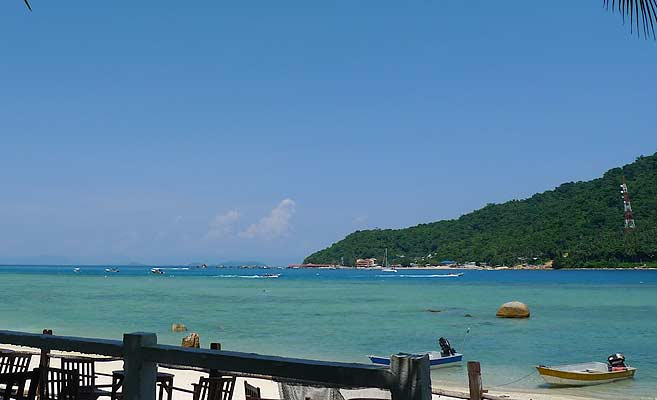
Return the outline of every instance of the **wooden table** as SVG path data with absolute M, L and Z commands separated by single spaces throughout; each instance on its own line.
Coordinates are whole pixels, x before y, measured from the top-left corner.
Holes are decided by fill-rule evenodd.
M 173 386 L 173 381 L 174 375 L 169 373 L 157 372 L 156 382 L 160 384 L 160 388 L 158 400 L 162 400 L 164 399 L 163 395 L 166 390 L 167 396 L 167 400 L 172 400 Z M 112 383 L 111 400 L 117 400 L 121 397 L 121 393 L 118 392 L 122 385 L 125 377 L 125 372 L 122 370 L 117 370 L 112 372 Z

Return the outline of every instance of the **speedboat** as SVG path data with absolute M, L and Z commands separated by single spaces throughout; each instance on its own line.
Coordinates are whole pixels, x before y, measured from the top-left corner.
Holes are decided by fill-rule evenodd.
M 633 378 L 637 369 L 624 364 L 625 359 L 622 354 L 617 353 L 608 357 L 608 363 L 598 362 L 592 362 L 551 366 L 545 366 L 541 365 L 536 367 L 539 373 L 546 383 L 556 386 L 584 386 L 608 383 L 620 380 L 629 379 Z
M 398 272 L 397 269 L 389 267 L 385 267 L 387 268 L 382 268 L 381 272 L 385 272 L 396 273 Z
M 105 272 L 110 273 L 118 273 L 119 271 L 119 269 L 117 268 L 107 268 L 106 267 Z
M 438 368 L 459 365 L 464 355 L 456 352 L 447 339 L 440 337 L 439 342 L 442 351 L 432 351 L 421 353 L 396 353 L 399 355 L 429 355 L 430 368 Z M 373 364 L 384 366 L 390 366 L 390 357 L 386 357 L 371 355 L 367 356 Z
M 165 274 L 165 271 L 161 270 L 163 269 L 157 268 L 153 268 L 149 271 L 153 274 Z
M 73 271 L 75 273 L 80 273 L 81 269 L 80 271 L 80 268 L 74 268 Z
M 273 274 L 270 273 L 262 275 L 262 277 L 267 278 L 279 278 L 281 274 Z

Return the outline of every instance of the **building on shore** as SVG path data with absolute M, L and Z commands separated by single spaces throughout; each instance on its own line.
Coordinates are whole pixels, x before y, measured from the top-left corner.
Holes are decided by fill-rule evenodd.
M 357 259 L 356 262 L 356 267 L 359 268 L 369 268 L 377 266 L 376 262 L 376 258 L 367 258 L 365 259 Z

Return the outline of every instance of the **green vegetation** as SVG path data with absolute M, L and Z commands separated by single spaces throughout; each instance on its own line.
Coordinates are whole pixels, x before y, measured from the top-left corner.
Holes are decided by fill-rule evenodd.
M 634 163 L 607 171 L 603 177 L 588 182 L 566 183 L 553 190 L 538 194 L 524 200 L 514 200 L 501 204 L 491 204 L 457 219 L 424 224 L 404 229 L 382 229 L 357 231 L 326 249 L 317 252 L 304 259 L 308 263 L 328 263 L 339 264 L 342 256 L 346 264 L 353 265 L 356 258 L 373 257 L 381 259 L 387 247 L 391 264 L 438 264 L 442 260 L 470 261 L 509 266 L 525 263 L 539 264 L 552 260 L 554 268 L 575 267 L 626 267 L 642 265 L 657 266 L 657 153 L 651 156 L 638 158 Z M 623 204 L 619 188 L 624 175 L 627 180 L 637 227 L 633 232 L 624 235 Z

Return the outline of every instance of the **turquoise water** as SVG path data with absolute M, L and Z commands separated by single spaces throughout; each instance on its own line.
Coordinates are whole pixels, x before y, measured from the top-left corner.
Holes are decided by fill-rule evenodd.
M 446 271 L 417 271 L 386 274 L 378 271 L 346 270 L 266 270 L 220 269 L 194 270 L 168 269 L 164 276 L 149 275 L 147 268 L 122 267 L 120 273 L 107 276 L 101 267 L 82 267 L 82 273 L 74 274 L 71 267 L 0 267 L 0 329 L 39 332 L 46 327 L 58 334 L 120 339 L 124 331 L 156 331 L 160 343 L 179 344 L 183 334 L 170 333 L 171 323 L 181 322 L 200 334 L 202 345 L 217 341 L 230 350 L 341 361 L 367 362 L 366 354 L 389 354 L 400 351 L 419 351 L 435 349 L 437 336 L 447 336 L 458 350 L 463 350 L 467 359 L 481 361 L 485 386 L 490 387 L 507 383 L 531 373 L 533 365 L 605 360 L 609 353 L 623 352 L 631 364 L 639 369 L 635 380 L 588 388 L 550 389 L 544 387 L 536 374 L 504 388 L 564 392 L 613 399 L 653 399 L 657 394 L 657 271 L 468 271 L 460 278 L 445 278 Z M 531 307 L 532 318 L 528 320 L 501 320 L 494 317 L 498 305 L 511 300 L 523 301 Z M 435 385 L 441 381 L 466 385 L 465 368 L 456 367 L 432 372 Z M 257 278 L 266 273 L 281 273 L 280 279 Z M 470 331 L 463 347 L 464 334 L 469 327 Z M 442 310 L 432 314 L 427 309 Z

